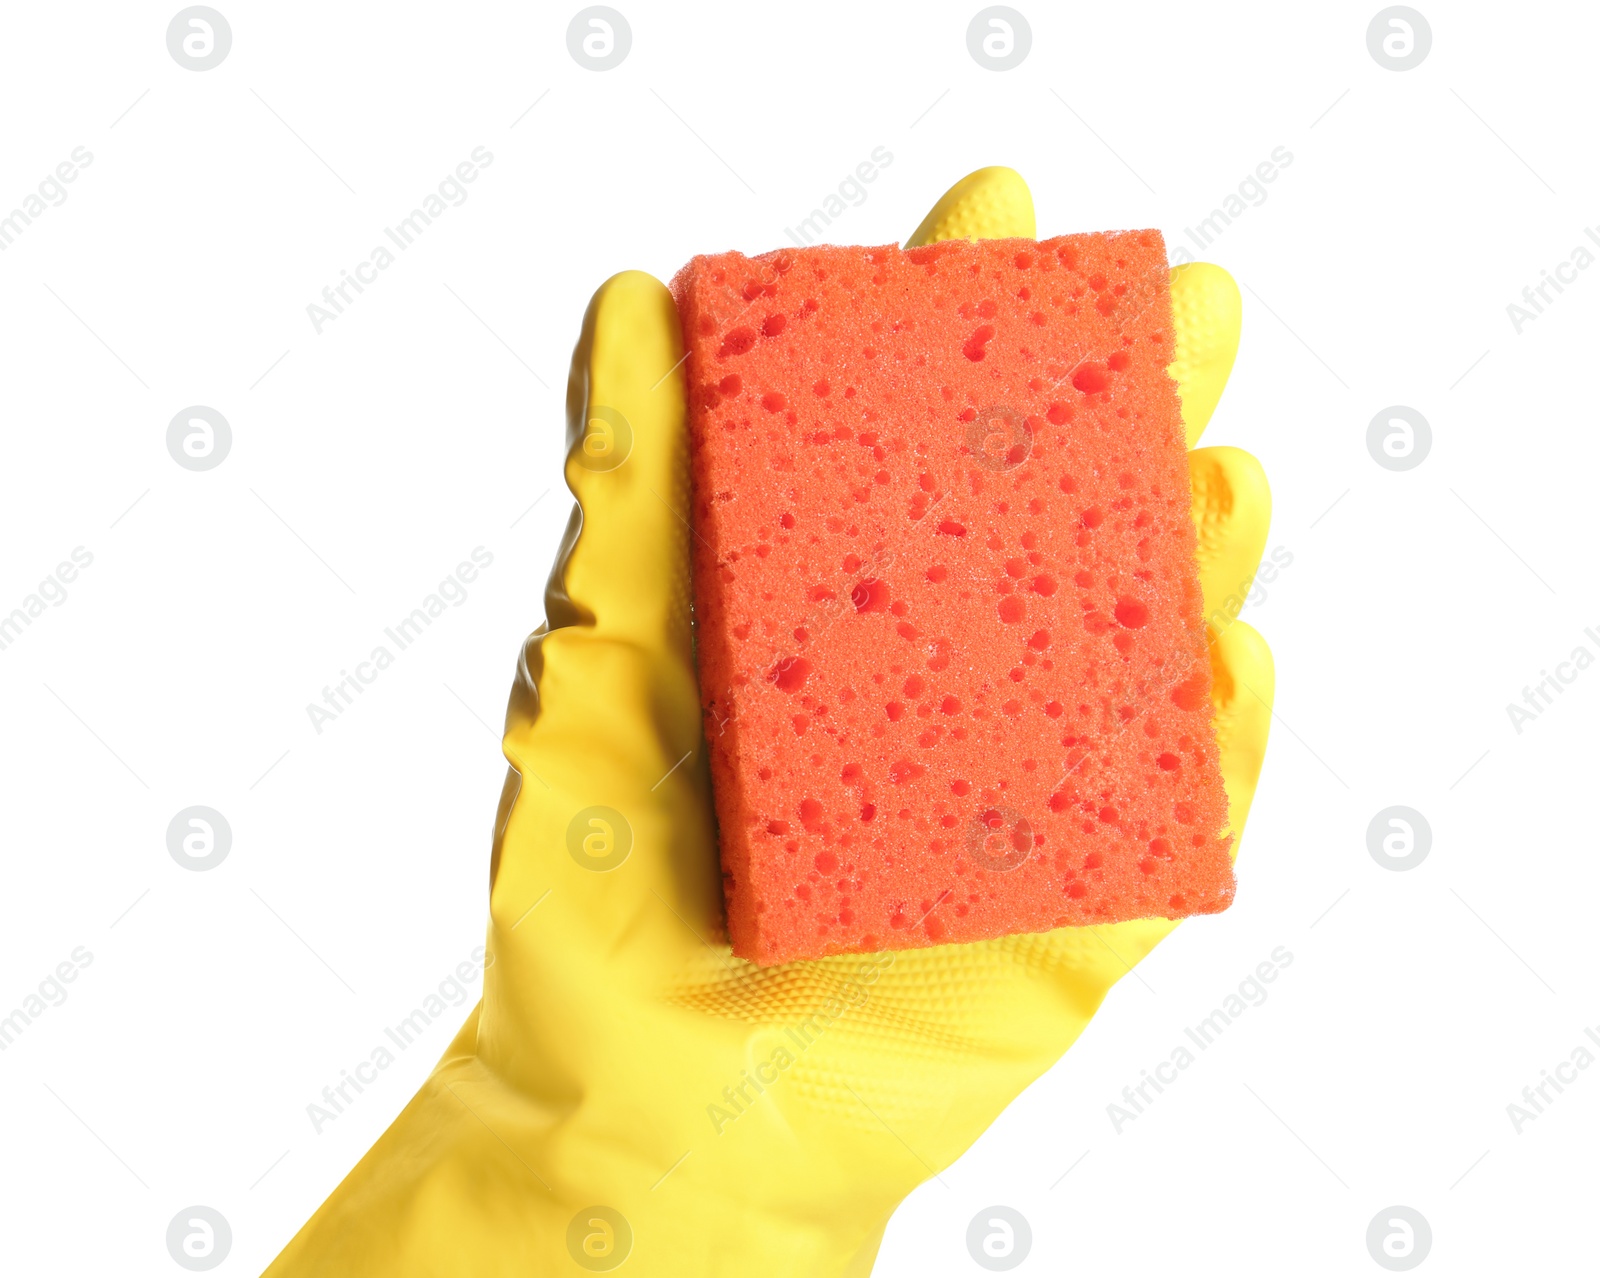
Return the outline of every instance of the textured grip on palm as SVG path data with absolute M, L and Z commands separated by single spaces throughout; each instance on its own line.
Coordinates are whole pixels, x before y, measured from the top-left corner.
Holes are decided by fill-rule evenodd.
M 721 887 L 690 642 L 687 469 L 681 339 L 671 297 L 658 281 L 633 271 L 610 279 L 590 303 L 569 381 L 568 481 L 578 501 L 546 594 L 548 624 L 527 641 L 508 711 L 504 749 L 511 766 L 496 825 L 485 996 L 421 1092 L 276 1261 L 271 1275 L 497 1276 L 575 1270 L 567 1226 L 601 1205 L 631 1225 L 630 1274 L 809 1277 L 868 1274 L 889 1215 L 909 1191 L 955 1158 L 1076 1039 L 1112 985 L 1176 925 L 1161 919 L 762 969 L 733 958 L 720 938 Z M 1231 619 L 1211 632 L 1219 734 L 1234 830 L 1242 828 L 1262 760 L 1272 692 L 1270 655 L 1254 630 Z M 1265 535 L 1268 495 L 1258 467 L 1235 449 L 1194 454 L 1207 616 L 1226 603 L 1214 593 L 1254 569 Z M 1174 276 L 1185 419 L 1192 442 L 1214 407 L 1233 357 L 1238 317 L 1215 324 L 1206 308 L 1218 280 Z M 1032 200 L 1015 172 L 986 168 L 956 184 L 919 229 L 918 240 L 1034 235 Z

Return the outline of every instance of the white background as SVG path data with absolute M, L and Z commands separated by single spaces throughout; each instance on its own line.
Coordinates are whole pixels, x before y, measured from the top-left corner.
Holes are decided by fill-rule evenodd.
M 477 993 L 318 1135 L 305 1109 L 481 942 L 504 699 L 566 516 L 559 389 L 587 296 L 618 268 L 669 275 L 696 251 L 769 249 L 879 145 L 894 162 L 832 229 L 837 242 L 902 241 L 948 184 L 982 164 L 1012 164 L 1033 186 L 1041 233 L 1157 225 L 1174 244 L 1279 145 L 1294 163 L 1206 252 L 1244 285 L 1244 345 L 1206 442 L 1247 447 L 1266 465 L 1276 498 L 1271 537 L 1294 561 L 1248 614 L 1277 654 L 1277 719 L 1229 913 L 1187 924 L 1117 989 L 1073 1051 L 891 1222 L 877 1274 L 975 1274 L 963 1235 L 979 1208 L 1007 1203 L 1033 1224 L 1028 1272 L 1380 1273 L 1363 1240 L 1375 1212 L 1404 1203 L 1432 1224 L 1431 1273 L 1538 1273 L 1590 1266 L 1600 1068 L 1589 1069 L 1518 1135 L 1505 1109 L 1600 1024 L 1589 920 L 1600 884 L 1594 824 L 1596 669 L 1518 735 L 1504 709 L 1600 625 L 1593 560 L 1594 352 L 1600 269 L 1586 272 L 1518 335 L 1505 310 L 1600 219 L 1594 155 L 1596 12 L 1578 7 L 1423 4 L 1434 47 L 1415 71 L 1383 70 L 1365 47 L 1376 4 L 1028 6 L 1033 52 L 1010 73 L 978 67 L 964 41 L 976 5 L 623 5 L 634 47 L 616 71 L 581 69 L 564 42 L 575 6 L 219 4 L 234 46 L 214 71 L 183 70 L 164 45 L 175 5 L 12 6 L 0 55 L 0 213 L 19 202 L 79 145 L 94 161 L 0 256 L 0 613 L 15 607 L 78 545 L 94 562 L 0 657 L 0 776 L 5 810 L 0 1014 L 83 945 L 93 962 L 0 1056 L 0 1245 L 14 1274 L 171 1274 L 166 1224 L 182 1206 L 207 1203 L 232 1223 L 229 1275 L 258 1272 L 401 1109 Z M 320 736 L 304 710 L 477 545 L 495 560 L 450 612 Z M 478 145 L 495 157 L 469 193 L 319 336 L 305 310 Z M 1147 1112 L 1117 1134 L 1105 1109 L 1279 945 L 1294 964 Z M 1431 455 L 1405 474 L 1379 468 L 1364 445 L 1369 420 L 1390 404 L 1414 406 L 1433 426 Z M 167 855 L 168 820 L 193 803 L 226 815 L 234 847 L 219 869 L 192 874 Z M 193 474 L 167 456 L 167 422 L 190 404 L 214 406 L 234 431 L 225 464 Z M 1434 831 L 1429 859 L 1398 874 L 1368 856 L 1367 822 L 1391 803 L 1418 808 Z

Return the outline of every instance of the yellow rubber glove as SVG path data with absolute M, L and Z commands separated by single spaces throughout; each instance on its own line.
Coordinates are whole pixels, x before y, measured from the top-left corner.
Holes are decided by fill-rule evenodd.
M 578 501 L 546 594 L 547 625 L 527 640 L 508 712 L 504 749 L 511 766 L 496 822 L 484 996 L 421 1091 L 267 1271 L 274 1278 L 506 1278 L 627 1268 L 641 1278 L 828 1278 L 869 1273 L 890 1213 L 914 1187 L 959 1156 L 1011 1100 L 1073 1044 L 1111 985 L 1176 925 L 1163 919 L 761 969 L 732 957 L 720 938 L 721 886 L 690 638 L 688 484 L 680 328 L 671 297 L 655 278 L 632 271 L 606 281 L 587 310 L 569 381 L 567 480 Z M 1258 465 L 1235 449 L 1192 454 L 1224 773 L 1235 832 L 1243 826 L 1264 751 L 1273 680 L 1262 639 L 1222 607 L 1260 557 L 1269 511 Z M 1238 343 L 1237 291 L 1218 268 L 1195 265 L 1174 272 L 1178 379 L 1192 441 L 1215 406 Z M 1032 198 L 1015 172 L 990 168 L 968 177 L 939 203 L 915 239 L 1033 235 Z

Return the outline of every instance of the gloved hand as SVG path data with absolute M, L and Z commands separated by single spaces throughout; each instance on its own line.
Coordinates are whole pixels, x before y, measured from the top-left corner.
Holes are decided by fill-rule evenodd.
M 958 1157 L 1014 1097 L 1071 1046 L 1112 985 L 1176 925 L 1162 919 L 763 968 L 733 958 L 721 937 L 721 886 L 690 633 L 689 499 L 681 331 L 669 292 L 651 276 L 629 271 L 604 283 L 589 306 L 569 377 L 567 480 L 578 501 L 546 593 L 547 624 L 526 641 L 508 711 L 504 750 L 511 767 L 495 821 L 484 996 L 420 1092 L 267 1271 L 272 1276 L 520 1278 L 627 1266 L 630 1274 L 769 1278 L 868 1275 L 890 1214 L 911 1189 Z M 1273 687 L 1271 657 L 1259 634 L 1233 619 L 1265 544 L 1269 495 L 1255 459 L 1232 448 L 1190 454 L 1222 762 L 1234 832 L 1244 826 L 1265 746 Z M 1221 269 L 1196 263 L 1173 271 L 1177 378 L 1191 446 L 1205 426 L 1231 368 L 1239 334 L 1239 292 Z M 911 243 L 959 237 L 1033 237 L 1032 197 L 1012 170 L 984 169 L 961 181 L 932 211 Z

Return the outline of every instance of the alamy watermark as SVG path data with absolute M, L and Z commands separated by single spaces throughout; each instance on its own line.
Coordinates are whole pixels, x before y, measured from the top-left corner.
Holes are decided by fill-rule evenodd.
M 340 1080 L 322 1089 L 321 1102 L 308 1103 L 306 1111 L 316 1133 L 320 1135 L 324 1127 L 345 1112 L 366 1087 L 377 1082 L 379 1073 L 395 1063 L 400 1054 L 422 1038 L 425 1030 L 452 1008 L 460 1008 L 470 995 L 473 985 L 494 962 L 494 956 L 479 945 L 432 989 L 412 1012 L 393 1026 L 383 1027 L 384 1039 L 351 1069 L 341 1069 Z
M 51 207 L 59 207 L 68 197 L 67 185 L 75 181 L 82 170 L 92 166 L 94 155 L 81 145 L 74 148 L 67 160 L 62 161 L 38 185 L 35 191 L 28 194 L 11 211 L 0 218 L 0 252 L 7 250 L 26 227 L 39 218 Z
M 1431 26 L 1421 12 L 1406 6 L 1391 6 L 1379 11 L 1371 20 L 1366 31 L 1366 42 L 1370 55 L 1379 66 L 1394 72 L 1410 71 L 1426 59 L 1431 48 Z
M 845 176 L 795 228 L 783 227 L 784 231 L 797 246 L 804 247 L 814 244 L 822 238 L 824 229 L 843 216 L 850 207 L 859 207 L 869 196 L 868 185 L 876 181 L 879 175 L 894 163 L 894 156 L 880 144 L 850 173 Z
M 180 467 L 193 472 L 204 472 L 220 466 L 230 452 L 233 439 L 231 427 L 226 418 L 216 409 L 203 405 L 192 405 L 179 411 L 169 423 L 166 434 L 166 445 L 169 455 Z
M 365 289 L 378 281 L 379 272 L 386 270 L 397 260 L 396 252 L 406 252 L 426 230 L 449 209 L 465 203 L 469 194 L 467 186 L 476 181 L 482 171 L 493 164 L 494 155 L 481 144 L 414 207 L 410 213 L 393 227 L 385 227 L 383 234 L 395 248 L 380 244 L 351 270 L 341 270 L 341 280 L 322 289 L 322 303 L 307 304 L 306 311 L 317 335 L 321 335 L 326 325 L 339 318 Z
M 606 6 L 591 6 L 580 11 L 570 20 L 566 33 L 566 44 L 573 59 L 584 69 L 600 72 L 613 69 L 625 60 L 631 48 L 632 37 L 630 25 L 621 13 Z
M 1366 447 L 1372 459 L 1384 469 L 1394 472 L 1405 472 L 1420 466 L 1431 451 L 1432 435 L 1430 424 L 1419 411 L 1405 405 L 1391 405 L 1379 411 L 1369 422 L 1366 434 Z
M 999 1204 L 980 1210 L 970 1221 L 966 1233 L 967 1252 L 981 1268 L 993 1271 L 1008 1271 L 1021 1265 L 1031 1251 L 1032 1239 L 1031 1226 L 1021 1212 L 1007 1205 Z
M 1539 282 L 1523 287 L 1520 303 L 1514 302 L 1507 305 L 1506 312 L 1516 335 L 1520 336 L 1527 325 L 1535 321 L 1555 302 L 1567 287 L 1578 282 L 1580 272 L 1588 269 L 1596 260 L 1596 255 L 1589 247 L 1580 243 L 1571 250 L 1567 258 L 1559 262 L 1551 269 L 1541 269 Z M 1583 227 L 1583 234 L 1600 250 L 1600 235 L 1595 227 Z
M 1106 1111 L 1117 1135 L 1146 1111 L 1166 1088 L 1178 1081 L 1181 1071 L 1188 1069 L 1222 1034 L 1250 1008 L 1264 1004 L 1270 994 L 1267 988 L 1294 962 L 1294 956 L 1285 946 L 1279 946 L 1231 991 L 1208 1016 L 1183 1030 L 1188 1043 L 1179 1043 L 1151 1069 L 1142 1069 L 1140 1081 L 1123 1087 L 1120 1101 L 1107 1104 Z
M 1367 1248 L 1374 1261 L 1383 1268 L 1392 1271 L 1405 1271 L 1417 1267 L 1426 1259 L 1431 1249 L 1432 1233 L 1430 1224 L 1420 1212 L 1406 1205 L 1395 1205 L 1379 1211 L 1369 1223 L 1366 1233 Z
M 231 48 L 232 37 L 231 26 L 222 14 L 208 6 L 191 6 L 180 11 L 171 19 L 165 36 L 169 53 L 175 62 L 186 70 L 201 72 L 213 69 L 226 59 Z
M 966 42 L 969 53 L 977 64 L 987 70 L 1001 72 L 1014 69 L 1026 59 L 1031 49 L 1032 37 L 1031 27 L 1024 15 L 1012 8 L 1004 6 L 991 6 L 979 11 L 970 21 L 966 33 Z
M 1279 145 L 1229 192 L 1214 209 L 1193 228 L 1185 226 L 1183 231 L 1199 251 L 1205 251 L 1235 221 L 1242 217 L 1249 209 L 1265 203 L 1269 196 L 1268 185 L 1276 181 L 1283 171 L 1293 164 L 1294 156 L 1286 146 Z M 1179 245 L 1174 251 L 1172 265 L 1182 265 L 1196 260 L 1185 245 Z
M 192 872 L 204 872 L 216 868 L 226 859 L 231 849 L 232 839 L 231 825 L 220 812 L 207 806 L 197 805 L 186 808 L 174 815 L 166 830 L 166 842 L 170 857 L 181 867 Z
M 1588 646 L 1580 643 L 1572 650 L 1567 659 L 1556 663 L 1554 675 L 1548 669 L 1541 669 L 1541 681 L 1523 688 L 1521 704 L 1509 703 L 1505 707 L 1509 720 L 1517 735 L 1521 735 L 1526 724 L 1532 723 L 1546 712 L 1584 670 L 1595 663 L 1595 655 Z M 1593 626 L 1584 630 L 1585 637 L 1600 649 L 1600 634 Z
M 1596 1027 L 1584 1026 L 1583 1033 L 1590 1043 L 1580 1043 L 1571 1050 L 1567 1058 L 1557 1063 L 1553 1069 L 1541 1069 L 1541 1080 L 1522 1089 L 1520 1103 L 1514 1101 L 1505 1107 L 1516 1134 L 1520 1136 L 1527 1125 L 1535 1120 L 1564 1093 L 1566 1087 L 1578 1082 L 1582 1073 L 1594 1064 L 1600 1051 L 1600 1034 Z
M 461 607 L 469 597 L 468 587 L 477 580 L 480 572 L 494 563 L 494 555 L 480 544 L 471 551 L 470 562 L 464 560 L 404 618 L 383 630 L 387 642 L 375 645 L 365 660 L 356 663 L 354 672 L 342 669 L 340 680 L 323 688 L 322 703 L 307 703 L 306 712 L 317 735 L 321 735 L 325 726 L 336 721 L 379 676 L 395 662 L 398 654 L 413 645 L 432 624 L 452 607 Z
M 1279 544 L 1272 549 L 1269 556 L 1260 562 L 1254 575 L 1240 582 L 1235 590 L 1219 603 L 1205 620 L 1215 634 L 1219 634 L 1232 624 L 1246 605 L 1258 607 L 1269 597 L 1267 587 L 1274 584 L 1282 571 L 1294 563 L 1294 554 Z
M 1416 868 L 1424 862 L 1431 851 L 1432 839 L 1431 825 L 1419 811 L 1408 806 L 1396 805 L 1381 810 L 1371 818 L 1365 835 L 1370 857 L 1381 867 L 1394 872 L 1405 872 Z
M 169 1223 L 166 1235 L 167 1248 L 172 1259 L 182 1268 L 192 1271 L 207 1271 L 221 1265 L 231 1250 L 232 1240 L 231 1225 L 220 1212 L 206 1205 L 193 1205 L 178 1212 Z
M 67 1000 L 69 992 L 66 987 L 76 981 L 81 971 L 92 964 L 94 956 L 86 947 L 78 946 L 36 985 L 36 989 L 28 993 L 9 1014 L 0 1019 L 0 1052 L 10 1048 L 27 1027 L 42 1017 L 49 1008 L 59 1006 Z
M 94 562 L 94 555 L 81 545 L 73 548 L 68 559 L 62 561 L 8 614 L 0 615 L 0 651 L 12 646 L 25 630 L 50 607 L 60 607 L 69 597 L 68 587 L 76 581 L 80 573 Z

